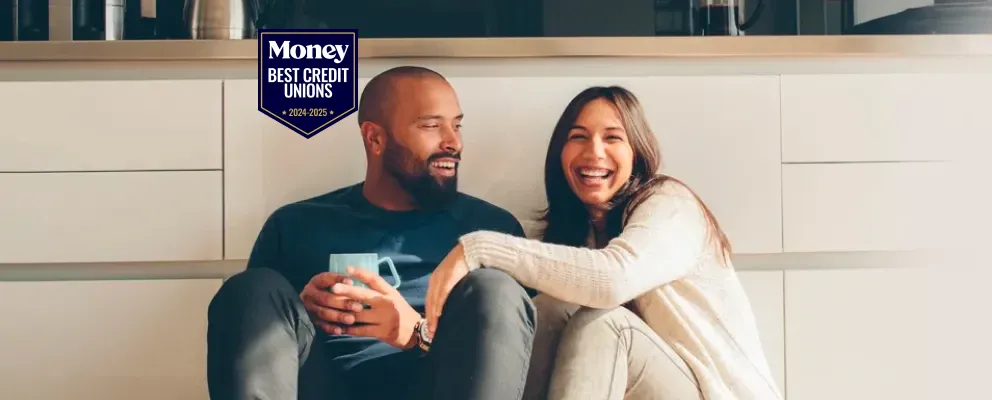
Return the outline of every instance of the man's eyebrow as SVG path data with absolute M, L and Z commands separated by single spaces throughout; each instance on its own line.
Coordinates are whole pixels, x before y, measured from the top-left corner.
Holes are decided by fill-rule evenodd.
M 444 119 L 444 116 L 440 115 L 425 115 L 417 118 L 417 120 L 425 120 L 440 119 Z M 453 119 L 463 119 L 464 115 L 465 114 L 460 114 Z

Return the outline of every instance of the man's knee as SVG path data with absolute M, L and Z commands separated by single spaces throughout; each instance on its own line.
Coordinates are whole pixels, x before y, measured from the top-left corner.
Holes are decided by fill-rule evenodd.
M 288 297 L 292 298 L 298 296 L 285 277 L 276 271 L 268 268 L 251 268 L 232 276 L 225 281 L 210 302 L 208 312 L 208 319 L 222 318 L 240 311 L 246 311 L 267 303 Z
M 453 288 L 448 300 L 445 312 L 449 309 L 463 310 L 480 317 L 498 324 L 517 321 L 525 323 L 532 331 L 535 324 L 536 312 L 534 304 L 522 286 L 505 272 L 493 269 L 481 268 L 470 273 Z

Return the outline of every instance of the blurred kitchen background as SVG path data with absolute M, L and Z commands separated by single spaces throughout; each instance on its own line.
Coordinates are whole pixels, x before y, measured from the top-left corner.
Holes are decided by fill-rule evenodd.
M 595 36 L 748 36 L 894 34 L 971 34 L 992 33 L 992 0 L 360 0 L 0 0 L 0 41 L 93 40 L 243 39 L 254 38 L 257 27 L 336 28 L 358 28 L 362 38 L 553 37 Z

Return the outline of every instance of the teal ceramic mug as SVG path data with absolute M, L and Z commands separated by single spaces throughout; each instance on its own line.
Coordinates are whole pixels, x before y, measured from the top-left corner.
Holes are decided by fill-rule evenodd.
M 347 276 L 346 268 L 349 266 L 366 270 L 376 275 L 379 275 L 380 267 L 383 263 L 387 264 L 394 279 L 393 287 L 398 288 L 401 283 L 399 275 L 392 260 L 388 257 L 379 258 L 378 254 L 374 253 L 354 253 L 350 254 L 331 254 L 329 262 L 329 272 L 335 273 Z M 352 278 L 353 286 L 369 288 L 366 284 L 356 279 Z

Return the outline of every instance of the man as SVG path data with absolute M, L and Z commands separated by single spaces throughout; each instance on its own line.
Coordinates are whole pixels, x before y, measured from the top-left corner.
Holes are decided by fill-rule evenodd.
M 457 166 L 463 150 L 460 138 L 461 110 L 454 90 L 440 74 L 425 68 L 398 66 L 371 79 L 360 98 L 358 118 L 368 160 L 365 182 L 279 208 L 267 219 L 257 239 L 245 271 L 227 280 L 210 304 L 208 315 L 208 386 L 212 400 L 284 399 L 325 400 L 378 399 L 497 400 L 520 399 L 525 382 L 535 324 L 535 311 L 527 292 L 510 276 L 488 268 L 474 272 L 454 288 L 434 336 L 422 329 L 424 297 L 432 270 L 467 232 L 484 229 L 524 235 L 520 223 L 505 210 L 457 191 Z M 371 253 L 392 258 L 402 280 L 398 290 L 377 274 L 356 272 L 348 277 L 327 272 L 330 254 Z M 351 286 L 352 280 L 365 282 L 370 288 Z

